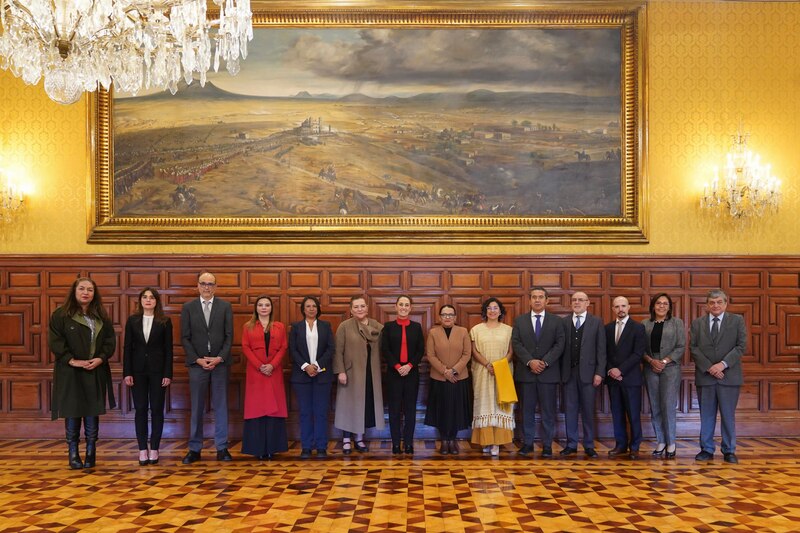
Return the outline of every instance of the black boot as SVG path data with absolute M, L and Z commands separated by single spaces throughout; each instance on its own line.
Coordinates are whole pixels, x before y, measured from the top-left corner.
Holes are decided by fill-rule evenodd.
M 96 441 L 98 436 L 99 416 L 95 416 L 93 417 L 84 417 L 84 423 L 86 442 L 86 456 L 84 464 L 84 468 L 91 468 L 95 467 L 96 461 Z
M 79 454 L 79 436 L 81 420 L 80 418 L 65 418 L 66 439 L 68 444 L 69 456 L 69 465 L 70 469 L 82 469 L 84 465 Z

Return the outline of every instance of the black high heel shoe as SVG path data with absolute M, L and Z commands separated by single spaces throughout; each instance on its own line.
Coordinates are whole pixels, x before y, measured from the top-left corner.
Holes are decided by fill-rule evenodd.
M 368 448 L 364 442 L 365 441 L 356 441 L 354 445 L 355 448 L 357 452 L 363 453 L 368 451 Z
M 672 451 L 666 451 L 665 454 L 665 458 L 668 459 L 672 459 L 676 457 L 676 453 L 677 449 L 676 449 Z
M 342 451 L 344 455 L 349 455 L 352 453 L 352 449 L 351 440 L 346 440 L 348 441 L 344 441 L 342 447 Z
M 663 445 L 665 446 L 656 449 L 652 452 L 652 456 L 656 457 L 660 457 L 664 455 L 666 447 L 666 445 Z

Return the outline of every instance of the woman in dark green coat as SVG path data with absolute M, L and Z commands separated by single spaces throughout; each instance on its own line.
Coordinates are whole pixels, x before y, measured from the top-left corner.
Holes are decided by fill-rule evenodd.
M 108 361 L 115 351 L 116 339 L 112 324 L 103 306 L 95 282 L 89 278 L 78 278 L 72 285 L 64 304 L 55 310 L 50 319 L 49 328 L 49 346 L 55 357 L 51 411 L 52 419 L 65 418 L 66 438 L 69 449 L 69 467 L 74 469 L 95 467 L 95 454 L 100 414 L 104 414 L 107 400 L 110 408 L 116 407 L 111 382 L 111 373 Z M 81 422 L 82 418 L 86 443 L 86 461 L 82 461 L 78 450 Z

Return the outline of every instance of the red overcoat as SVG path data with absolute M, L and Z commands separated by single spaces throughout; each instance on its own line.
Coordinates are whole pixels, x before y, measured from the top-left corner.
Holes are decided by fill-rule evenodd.
M 245 323 L 242 336 L 242 350 L 246 360 L 246 382 L 244 404 L 244 419 L 251 419 L 267 416 L 287 418 L 287 407 L 283 371 L 283 361 L 288 346 L 285 326 L 279 322 L 273 322 L 270 331 L 269 353 L 266 354 L 264 332 L 260 324 L 256 324 L 254 328 L 249 328 Z M 271 364 L 274 368 L 272 375 L 268 376 L 261 373 L 259 369 L 264 364 Z

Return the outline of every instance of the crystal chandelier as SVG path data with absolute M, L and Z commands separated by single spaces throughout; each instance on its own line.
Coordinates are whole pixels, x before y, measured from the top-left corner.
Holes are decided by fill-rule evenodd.
M 93 91 L 100 86 L 108 90 L 113 83 L 115 90 L 133 94 L 150 89 L 169 90 L 175 95 L 181 77 L 189 84 L 197 72 L 202 86 L 211 67 L 216 71 L 223 60 L 232 76 L 239 72 L 239 55 L 243 60 L 247 55 L 247 43 L 253 36 L 250 0 L 213 0 L 218 10 L 218 18 L 207 19 L 206 0 L 0 0 L 0 68 L 7 69 L 28 84 L 36 84 L 43 76 L 45 91 L 52 100 L 64 104 L 75 103 L 84 91 Z
M 741 129 L 732 138 L 732 149 L 727 155 L 726 164 L 721 177 L 719 168 L 715 166 L 715 175 L 710 184 L 706 183 L 701 201 L 701 208 L 711 209 L 717 216 L 727 211 L 733 219 L 741 220 L 777 211 L 780 198 L 780 181 L 771 175 L 771 166 L 760 164 L 760 156 L 747 149 L 749 134 L 742 133 Z

